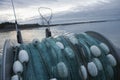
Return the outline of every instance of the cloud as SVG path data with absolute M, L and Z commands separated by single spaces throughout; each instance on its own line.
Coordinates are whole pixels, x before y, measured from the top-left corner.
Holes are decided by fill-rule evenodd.
M 110 9 L 114 7 L 115 8 L 119 6 L 120 2 L 119 0 L 14 0 L 15 7 L 16 9 L 17 17 L 19 21 L 23 21 L 23 22 L 30 19 L 37 18 L 39 15 L 38 11 L 38 7 L 48 7 L 52 9 L 54 14 L 61 14 L 73 12 L 75 13 L 79 12 L 88 11 L 99 9 L 107 9 L 111 8 Z M 12 0 L 0 0 L 0 17 L 1 21 L 10 21 L 14 19 L 12 9 L 11 3 L 10 1 Z
M 46 4 L 57 1 L 55 0 L 13 0 L 14 3 L 16 7 L 26 7 L 34 5 Z M 0 6 L 6 6 L 9 7 L 7 6 L 11 5 L 11 0 L 0 0 L 0 4 L 2 4 Z M 7 5 L 8 3 L 9 5 Z

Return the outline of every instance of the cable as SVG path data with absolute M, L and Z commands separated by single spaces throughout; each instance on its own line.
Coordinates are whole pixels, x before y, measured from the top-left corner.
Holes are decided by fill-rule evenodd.
M 42 7 L 38 8 L 39 15 L 42 17 L 39 19 L 42 19 L 42 25 L 45 25 L 44 21 L 45 22 L 47 23 L 46 36 L 47 37 L 51 37 L 50 24 L 50 22 L 53 16 L 52 9 L 50 8 L 45 7 Z M 50 11 L 50 16 L 49 14 L 48 20 L 45 16 L 44 18 L 44 13 L 43 15 L 41 10 L 44 9 L 45 11 L 45 9 Z
M 46 21 L 49 28 L 50 20 L 51 20 L 53 15 L 52 10 L 53 9 L 45 7 L 41 7 L 37 9 L 39 10 L 38 11 L 42 19 Z M 50 11 L 50 15 L 48 19 L 47 19 L 43 16 L 44 14 L 43 15 L 41 11 L 42 9 L 46 9 Z

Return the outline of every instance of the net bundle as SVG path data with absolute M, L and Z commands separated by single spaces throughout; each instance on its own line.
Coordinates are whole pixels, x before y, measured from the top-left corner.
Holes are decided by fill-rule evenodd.
M 21 44 L 20 46 L 16 47 L 16 51 L 14 59 L 13 70 L 13 75 L 11 79 L 14 80 L 18 78 L 20 80 L 117 80 L 117 75 L 116 77 L 117 71 L 117 67 L 116 69 L 117 62 L 113 55 L 112 56 L 113 53 L 111 52 L 109 47 L 104 43 L 90 36 L 85 33 L 81 33 L 83 34 L 76 34 L 60 36 L 56 38 L 51 37 L 43 39 L 42 41 L 35 39 L 31 43 L 27 44 Z M 14 68 L 14 64 L 18 66 L 16 66 Z

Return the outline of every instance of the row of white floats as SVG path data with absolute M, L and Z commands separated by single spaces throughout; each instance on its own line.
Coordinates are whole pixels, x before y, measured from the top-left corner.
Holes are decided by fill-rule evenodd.
M 87 68 L 86 70 L 86 67 L 83 65 L 80 66 L 80 71 L 79 69 L 80 73 L 79 71 L 80 75 L 82 73 L 83 78 L 86 80 L 88 77 L 87 70 L 88 69 L 89 74 L 93 77 L 97 76 L 98 75 L 98 71 L 102 71 L 103 69 L 103 67 L 101 61 L 97 58 L 92 59 L 96 62 L 89 62 L 87 66 Z M 93 47 L 92 45 L 90 49 L 92 53 L 92 54 L 97 57 L 101 55 L 101 51 L 100 50 L 97 46 L 93 45 Z M 111 65 L 112 67 L 113 65 L 113 67 L 117 65 L 117 63 L 114 57 L 110 54 L 109 54 L 106 56 L 108 60 Z M 109 53 L 109 48 L 103 43 L 100 44 L 102 45 L 100 46 L 105 47 L 105 48 Z M 63 48 L 62 42 L 61 44 L 60 42 L 57 42 L 58 47 L 59 46 L 62 48 Z M 68 74 L 67 71 L 68 72 L 66 67 L 64 67 L 64 72 L 66 72 L 66 74 Z M 61 68 L 63 66 L 65 66 L 65 64 L 61 64 Z M 64 73 L 61 72 L 59 72 L 60 75 Z M 58 46 L 58 43 L 60 44 Z M 67 50 L 68 52 L 70 51 L 68 50 Z M 62 75 L 61 77 L 63 77 Z
M 12 76 L 11 79 L 12 80 L 22 80 L 21 73 L 22 75 L 23 69 L 23 65 L 27 63 L 29 61 L 29 57 L 27 52 L 25 50 L 21 50 L 19 53 L 18 58 L 18 60 L 14 62 L 13 67 L 13 72 L 16 74 Z
M 80 72 L 85 80 L 89 77 L 88 76 L 87 71 L 88 69 L 89 74 L 93 77 L 97 76 L 98 75 L 98 71 L 104 70 L 103 69 L 103 67 L 101 62 L 97 57 L 101 56 L 102 53 L 100 49 L 98 49 L 100 48 L 95 45 L 93 45 L 90 47 L 90 51 L 92 54 L 93 55 L 96 57 L 92 60 L 95 62 L 90 62 L 87 64 L 87 70 L 86 68 L 84 65 L 80 66 L 79 74 Z M 113 67 L 117 65 L 116 59 L 114 58 L 115 57 L 110 54 L 108 54 L 110 51 L 110 50 L 106 44 L 104 43 L 100 43 L 99 45 L 107 54 L 106 56 L 111 66 Z M 68 35 L 69 41 L 70 39 L 71 43 L 75 45 L 75 44 L 79 44 L 77 38 L 76 40 L 75 36 L 71 35 L 69 37 Z M 84 35 L 86 35 L 85 33 Z

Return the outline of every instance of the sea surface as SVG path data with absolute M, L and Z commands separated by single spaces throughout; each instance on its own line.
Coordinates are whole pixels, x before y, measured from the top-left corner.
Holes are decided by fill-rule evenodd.
M 102 34 L 110 40 L 111 40 L 112 43 L 119 48 L 120 48 L 120 21 L 112 21 L 114 22 L 109 22 L 95 23 L 81 24 L 71 25 L 63 26 L 59 26 L 51 27 L 52 34 L 55 38 L 55 36 L 63 35 L 71 33 L 79 33 L 87 31 L 95 31 L 101 34 Z M 24 41 L 24 42 L 28 43 L 26 42 L 31 42 L 32 40 L 36 38 L 40 40 L 43 40 L 41 39 L 45 38 L 45 28 L 34 28 L 36 29 L 28 30 L 24 30 L 20 31 L 22 32 L 22 34 Z M 3 32 L 1 33 L 0 31 L 0 64 L 1 66 L 1 61 L 3 48 L 5 40 L 7 39 L 11 39 L 16 40 L 16 31 L 11 31 L 9 32 Z

